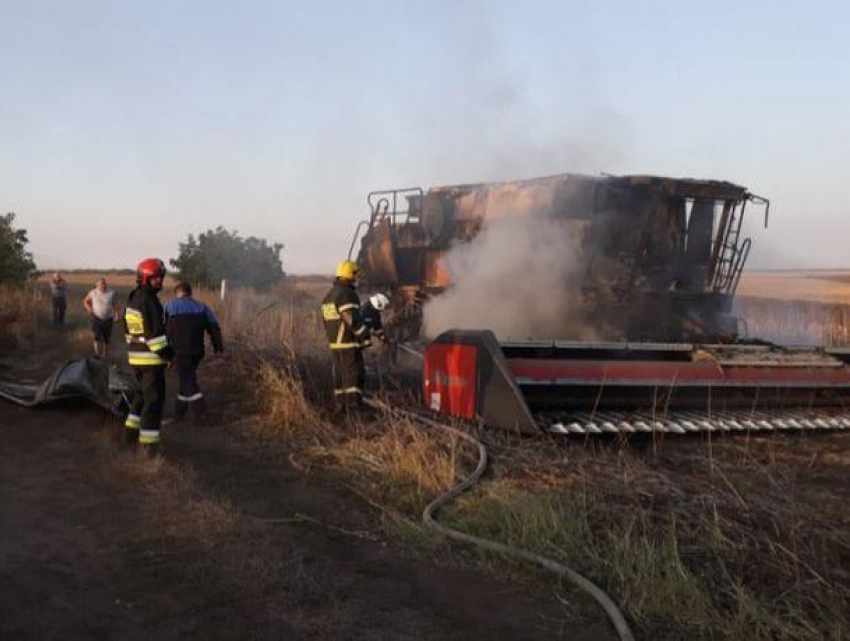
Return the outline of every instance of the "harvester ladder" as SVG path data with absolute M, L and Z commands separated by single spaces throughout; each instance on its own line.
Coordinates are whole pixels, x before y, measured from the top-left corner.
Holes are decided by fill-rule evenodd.
M 734 293 L 751 245 L 749 238 L 739 247 L 740 236 L 746 204 L 746 200 L 742 202 L 740 212 L 736 211 L 738 203 L 728 200 L 725 205 L 722 219 L 726 221 L 725 229 L 720 230 L 722 236 L 718 240 L 719 245 L 715 253 L 717 257 L 713 273 L 712 288 L 716 291 L 730 294 Z

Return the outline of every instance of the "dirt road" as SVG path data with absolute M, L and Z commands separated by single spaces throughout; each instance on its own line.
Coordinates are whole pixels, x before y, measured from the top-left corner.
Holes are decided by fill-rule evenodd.
M 507 583 L 468 569 L 455 569 L 404 553 L 381 533 L 375 513 L 331 479 L 303 475 L 288 466 L 281 452 L 258 445 L 237 429 L 175 425 L 167 432 L 167 457 L 151 462 L 122 447 L 119 427 L 99 411 L 86 408 L 33 411 L 0 402 L 0 638 L 224 638 L 517 639 L 606 637 L 605 627 L 577 634 L 557 602 L 553 585 L 533 587 Z

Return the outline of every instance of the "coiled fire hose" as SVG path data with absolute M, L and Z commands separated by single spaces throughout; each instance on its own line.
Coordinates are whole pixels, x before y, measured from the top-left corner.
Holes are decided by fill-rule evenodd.
M 590 595 L 603 609 L 616 630 L 621 641 L 634 641 L 634 636 L 625 618 L 613 600 L 600 588 L 591 581 L 568 567 L 550 558 L 495 541 L 468 534 L 439 523 L 436 519 L 437 512 L 445 506 L 477 484 L 486 470 L 488 463 L 488 453 L 484 444 L 469 433 L 435 421 L 414 411 L 393 408 L 374 398 L 366 398 L 364 402 L 376 409 L 405 416 L 433 428 L 453 434 L 475 447 L 478 452 L 478 463 L 474 471 L 462 481 L 430 502 L 423 510 L 422 519 L 425 526 L 448 538 L 503 555 L 524 560 L 544 568 L 566 579 L 577 587 Z

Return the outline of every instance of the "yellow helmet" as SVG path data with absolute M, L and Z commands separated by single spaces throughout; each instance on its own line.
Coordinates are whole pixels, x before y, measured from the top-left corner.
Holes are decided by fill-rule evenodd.
M 335 274 L 336 278 L 348 280 L 355 280 L 358 272 L 358 266 L 352 261 L 348 260 L 344 260 L 337 264 Z

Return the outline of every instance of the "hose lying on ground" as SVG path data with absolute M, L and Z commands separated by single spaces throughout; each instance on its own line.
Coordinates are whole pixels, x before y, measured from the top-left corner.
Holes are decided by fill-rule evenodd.
M 431 427 L 454 434 L 477 448 L 478 454 L 478 463 L 476 469 L 466 478 L 443 494 L 431 501 L 425 508 L 422 515 L 424 525 L 448 538 L 472 545 L 489 551 L 524 560 L 542 567 L 568 580 L 576 586 L 590 595 L 603 609 L 616 630 L 621 641 L 634 641 L 634 637 L 623 615 L 610 597 L 601 589 L 588 579 L 555 560 L 501 543 L 468 534 L 441 524 L 436 519 L 436 514 L 440 509 L 471 488 L 481 479 L 488 465 L 488 453 L 484 444 L 469 433 L 438 422 L 412 411 L 392 408 L 377 399 L 366 399 L 367 403 L 374 408 L 388 412 L 404 415 Z

